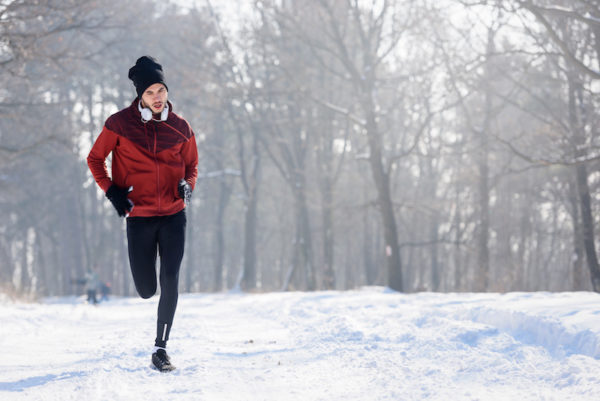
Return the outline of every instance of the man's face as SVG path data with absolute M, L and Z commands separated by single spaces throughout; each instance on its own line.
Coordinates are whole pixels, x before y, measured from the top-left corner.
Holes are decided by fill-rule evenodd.
M 155 83 L 147 88 L 142 95 L 142 106 L 147 107 L 151 109 L 153 113 L 157 114 L 162 112 L 164 108 L 167 103 L 168 92 L 166 88 L 163 84 L 159 83 Z

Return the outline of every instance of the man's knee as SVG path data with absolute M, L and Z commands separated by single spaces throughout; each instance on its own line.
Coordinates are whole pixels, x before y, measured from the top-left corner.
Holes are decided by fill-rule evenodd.
M 137 291 L 141 298 L 146 299 L 147 299 L 153 296 L 156 292 L 156 283 L 152 284 L 154 285 L 136 285 L 136 287 Z

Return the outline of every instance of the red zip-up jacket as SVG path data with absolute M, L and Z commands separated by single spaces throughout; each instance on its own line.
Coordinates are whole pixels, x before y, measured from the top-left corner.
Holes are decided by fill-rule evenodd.
M 161 216 L 174 214 L 182 210 L 185 205 L 178 192 L 178 182 L 183 177 L 194 189 L 197 177 L 198 154 L 194 134 L 188 122 L 172 112 L 173 108 L 170 101 L 167 121 L 150 121 L 143 124 L 137 98 L 130 106 L 114 114 L 107 119 L 102 131 L 96 140 L 87 158 L 88 165 L 98 185 L 106 192 L 113 183 L 120 187 L 134 187 L 127 197 L 135 204 L 128 216 Z M 110 178 L 105 160 L 112 151 L 112 173 Z

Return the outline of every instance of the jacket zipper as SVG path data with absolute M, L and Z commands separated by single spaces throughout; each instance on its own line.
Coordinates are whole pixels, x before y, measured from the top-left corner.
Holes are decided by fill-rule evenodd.
M 157 191 L 158 207 L 158 211 L 160 214 L 161 207 L 160 186 L 160 180 L 159 165 L 157 159 L 157 131 L 156 126 L 157 125 L 153 124 L 154 132 L 154 159 L 156 170 L 156 185 Z

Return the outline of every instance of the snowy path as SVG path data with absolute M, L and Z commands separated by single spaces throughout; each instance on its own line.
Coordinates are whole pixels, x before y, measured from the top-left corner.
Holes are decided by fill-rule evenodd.
M 600 400 L 600 295 L 591 293 L 429 294 L 404 295 L 378 288 L 369 288 L 347 292 L 181 295 L 169 349 L 177 371 L 165 375 L 148 368 L 157 300 L 119 299 L 94 307 L 73 299 L 59 299 L 42 304 L 0 303 L 0 346 L 4 353 L 0 363 L 0 400 L 12 400 L 409 400 Z

